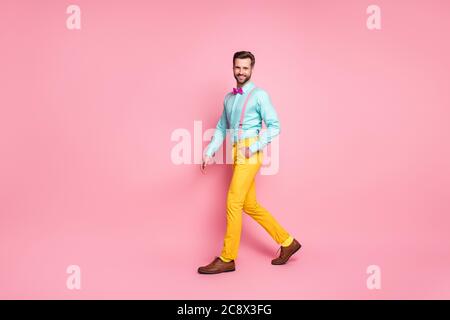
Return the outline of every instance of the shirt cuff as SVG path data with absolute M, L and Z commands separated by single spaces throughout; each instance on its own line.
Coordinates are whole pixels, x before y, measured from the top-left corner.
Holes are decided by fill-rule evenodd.
M 259 150 L 259 141 L 255 141 L 249 148 L 253 155 L 255 153 Z
M 210 149 L 207 149 L 204 153 L 204 155 L 212 158 L 213 156 L 214 158 L 215 153 L 212 153 Z

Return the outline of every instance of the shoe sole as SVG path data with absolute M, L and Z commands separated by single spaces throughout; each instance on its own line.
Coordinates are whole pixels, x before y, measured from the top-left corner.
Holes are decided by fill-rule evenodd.
M 234 269 L 229 269 L 231 270 L 226 270 L 218 272 L 214 272 L 202 271 L 198 271 L 198 273 L 203 274 L 218 274 L 226 272 L 231 272 L 236 270 Z
M 272 265 L 281 265 L 286 264 L 291 257 L 298 251 L 301 249 L 302 245 L 300 244 L 298 248 L 292 252 L 292 254 L 286 259 L 287 260 L 281 263 L 273 263 L 272 261 Z

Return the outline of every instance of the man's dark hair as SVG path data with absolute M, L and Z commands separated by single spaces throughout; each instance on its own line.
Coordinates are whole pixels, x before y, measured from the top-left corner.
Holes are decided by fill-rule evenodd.
M 238 51 L 240 52 L 236 52 L 233 57 L 233 66 L 236 58 L 241 59 L 250 58 L 251 60 L 251 67 L 253 68 L 255 64 L 255 58 L 253 54 L 249 51 Z

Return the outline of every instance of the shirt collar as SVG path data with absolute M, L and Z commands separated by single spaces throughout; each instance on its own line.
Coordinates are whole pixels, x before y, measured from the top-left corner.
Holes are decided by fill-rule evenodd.
M 256 86 L 254 84 L 251 80 L 245 84 L 242 88 L 243 92 L 246 93 L 251 92 L 249 91 L 253 89 L 252 88 Z

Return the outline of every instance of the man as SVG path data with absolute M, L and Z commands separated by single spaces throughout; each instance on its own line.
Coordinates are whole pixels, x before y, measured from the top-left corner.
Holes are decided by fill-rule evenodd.
M 263 157 L 262 150 L 280 131 L 280 126 L 277 114 L 266 91 L 255 86 L 251 79 L 252 71 L 255 64 L 255 57 L 251 52 L 245 51 L 235 52 L 233 59 L 233 70 L 236 81 L 237 87 L 225 96 L 223 112 L 218 122 L 213 137 L 204 154 L 201 169 L 204 174 L 207 166 L 212 164 L 215 153 L 221 146 L 226 135 L 226 130 L 230 128 L 233 145 L 232 155 L 233 161 L 233 174 L 227 196 L 227 228 L 222 251 L 220 256 L 215 258 L 210 264 L 198 268 L 198 272 L 202 274 L 215 274 L 223 272 L 234 271 L 240 239 L 242 222 L 242 209 L 262 226 L 281 247 L 280 256 L 272 261 L 273 265 L 285 264 L 293 254 L 300 249 L 301 244 L 288 233 L 275 219 L 270 213 L 256 201 L 255 177 L 262 163 Z M 267 128 L 265 132 L 259 135 L 262 124 L 263 119 Z

